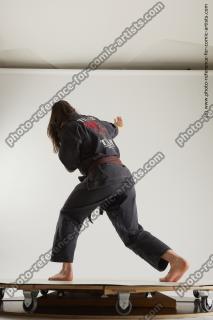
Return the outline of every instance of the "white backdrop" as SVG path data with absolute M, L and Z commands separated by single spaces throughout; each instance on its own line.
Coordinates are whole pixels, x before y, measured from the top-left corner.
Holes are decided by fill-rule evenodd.
M 80 113 L 94 115 L 111 122 L 115 116 L 119 115 L 123 117 L 125 124 L 115 141 L 120 148 L 121 158 L 131 171 L 136 170 L 158 151 L 162 151 L 167 157 L 136 185 L 139 220 L 143 227 L 168 244 L 180 254 L 187 258 L 191 264 L 188 274 L 193 272 L 203 264 L 213 252 L 212 243 L 212 235 L 213 217 L 212 212 L 213 150 L 212 146 L 213 120 L 209 121 L 204 127 L 187 142 L 184 148 L 178 147 L 174 140 L 180 131 L 184 131 L 188 126 L 200 117 L 204 110 L 203 79 L 203 71 L 103 71 L 99 70 L 95 72 L 66 98 Z M 30 70 L 0 69 L 1 163 L 0 169 L 1 193 L 0 212 L 1 216 L 0 233 L 0 278 L 15 278 L 26 270 L 44 253 L 51 247 L 59 212 L 69 194 L 78 182 L 78 171 L 72 174 L 66 171 L 59 159 L 52 151 L 52 145 L 46 134 L 50 113 L 41 120 L 10 149 L 4 140 L 9 132 L 13 131 L 22 123 L 30 118 L 40 105 L 52 97 L 78 70 Z M 128 279 L 135 278 L 157 280 L 167 272 L 160 273 L 124 246 L 105 213 L 79 236 L 74 263 L 74 277 Z M 35 278 L 46 278 L 59 270 L 59 263 L 50 263 L 36 274 Z M 204 280 L 213 279 L 213 270 L 205 274 Z M 209 72 L 209 88 L 213 88 L 213 73 Z M 208 102 L 213 103 L 211 91 Z

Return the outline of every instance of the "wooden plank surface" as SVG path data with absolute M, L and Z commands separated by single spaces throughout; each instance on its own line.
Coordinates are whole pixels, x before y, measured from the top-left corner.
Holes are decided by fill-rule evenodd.
M 87 285 L 113 285 L 146 286 L 171 286 L 184 284 L 186 282 L 167 282 L 153 281 L 141 279 L 123 279 L 119 280 L 115 279 L 85 278 L 75 278 L 71 281 L 50 281 L 47 279 L 40 279 L 34 278 L 27 281 L 28 284 L 60 284 L 65 285 L 69 284 L 76 285 L 82 284 Z M 6 279 L 0 278 L 0 283 L 3 284 L 14 284 L 16 281 L 16 279 Z M 197 282 L 196 285 L 201 286 L 213 286 L 213 281 L 204 281 L 200 282 Z
M 63 290 L 70 289 L 74 289 L 78 290 L 83 289 L 104 290 L 105 294 L 115 294 L 118 292 L 130 292 L 134 293 L 141 292 L 168 291 L 175 291 L 177 287 L 183 285 L 185 282 L 156 282 L 146 281 L 138 279 L 130 280 L 117 280 L 103 279 L 105 280 L 97 279 L 89 279 L 77 278 L 72 281 L 50 281 L 46 279 L 32 279 L 25 283 L 21 284 L 16 284 L 15 280 L 7 279 L 0 279 L 0 288 L 14 288 L 28 290 L 51 290 L 55 290 L 59 289 Z M 191 290 L 197 289 L 202 290 L 213 290 L 213 281 L 209 282 L 210 283 L 204 282 L 197 283 L 188 290 Z

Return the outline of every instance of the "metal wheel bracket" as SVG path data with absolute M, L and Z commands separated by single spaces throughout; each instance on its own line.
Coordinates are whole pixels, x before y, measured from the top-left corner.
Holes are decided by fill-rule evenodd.
M 207 301 L 208 305 L 213 305 L 213 300 L 211 298 L 207 297 Z
M 29 307 L 33 301 L 37 296 L 39 292 L 40 291 L 23 291 L 24 299 L 24 303 L 26 307 Z
M 200 297 L 208 297 L 209 295 L 209 291 L 202 291 L 198 290 L 199 296 Z
M 128 308 L 130 300 L 129 301 L 130 295 L 130 293 L 118 293 L 118 301 L 120 308 L 124 310 Z

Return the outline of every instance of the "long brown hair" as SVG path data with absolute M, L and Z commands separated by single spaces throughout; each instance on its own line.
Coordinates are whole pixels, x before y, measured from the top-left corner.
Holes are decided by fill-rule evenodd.
M 58 136 L 58 132 L 62 126 L 67 120 L 71 119 L 74 113 L 76 114 L 77 112 L 70 104 L 70 103 L 64 100 L 60 100 L 53 105 L 52 108 L 51 114 L 47 130 L 47 134 L 50 139 L 52 140 L 53 148 L 53 152 L 58 153 L 60 145 L 60 141 Z

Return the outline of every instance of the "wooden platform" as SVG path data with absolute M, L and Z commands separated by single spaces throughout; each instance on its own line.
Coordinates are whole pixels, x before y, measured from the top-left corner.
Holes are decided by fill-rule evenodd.
M 20 315 L 28 316 L 28 305 L 36 299 L 36 308 L 33 309 L 33 314 L 30 310 L 30 316 L 37 317 L 43 316 L 54 317 L 60 316 L 60 318 L 68 316 L 71 319 L 104 319 L 110 316 L 110 319 L 125 317 L 126 320 L 130 314 L 131 318 L 143 319 L 151 313 L 155 315 L 155 319 L 176 319 L 174 318 L 213 316 L 213 312 L 204 312 L 200 305 L 201 299 L 207 299 L 207 297 L 199 299 L 180 298 L 176 292 L 177 287 L 184 284 L 183 282 L 163 282 L 154 282 L 138 280 L 125 280 L 119 281 L 115 280 L 87 279 L 76 279 L 72 281 L 50 281 L 42 279 L 33 279 L 26 283 L 18 284 L 10 280 L 0 279 L 0 289 L 16 288 L 23 291 L 25 297 L 24 301 L 18 302 L 11 299 L 4 298 L 1 304 L 1 314 Z M 213 289 L 213 282 L 208 283 L 202 282 L 190 288 L 190 290 L 196 290 L 209 294 Z M 176 297 L 169 296 L 164 293 L 173 291 Z M 128 304 L 124 304 L 128 301 L 131 310 L 125 314 Z M 212 299 L 208 298 L 208 301 Z

